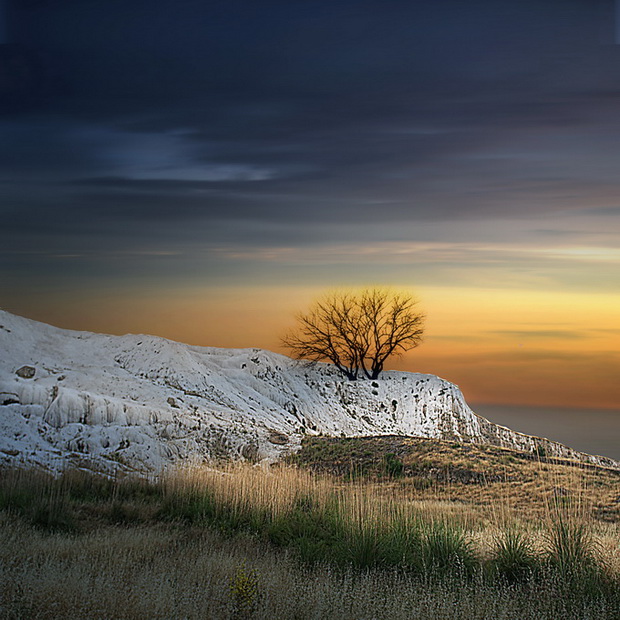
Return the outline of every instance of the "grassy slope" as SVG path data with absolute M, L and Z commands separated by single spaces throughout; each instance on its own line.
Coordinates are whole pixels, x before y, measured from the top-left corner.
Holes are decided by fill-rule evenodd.
M 73 471 L 56 480 L 37 472 L 0 471 L 0 616 L 10 618 L 316 618 L 406 618 L 484 620 L 503 618 L 582 620 L 586 618 L 616 620 L 620 601 L 620 524 L 614 502 L 620 492 L 619 472 L 532 459 L 530 455 L 498 448 L 400 437 L 347 439 L 307 438 L 300 453 L 290 458 L 300 467 L 276 467 L 269 470 L 247 466 L 197 467 L 177 472 L 156 483 L 128 478 L 115 481 Z
M 309 437 L 303 441 L 301 451 L 288 457 L 289 462 L 316 472 L 334 475 L 342 479 L 363 479 L 388 494 L 397 487 L 400 494 L 408 491 L 413 500 L 432 500 L 459 502 L 486 513 L 497 510 L 499 505 L 524 518 L 539 518 L 558 506 L 572 506 L 596 520 L 613 523 L 620 523 L 620 471 L 493 446 L 394 436 L 351 438 Z

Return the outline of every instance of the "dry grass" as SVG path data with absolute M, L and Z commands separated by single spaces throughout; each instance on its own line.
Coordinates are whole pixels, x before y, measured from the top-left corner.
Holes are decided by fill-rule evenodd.
M 318 476 L 310 472 L 291 467 L 282 467 L 275 469 L 256 467 L 238 463 L 228 463 L 216 467 L 194 466 L 179 468 L 168 473 L 163 480 L 165 492 L 174 499 L 180 495 L 192 496 L 203 493 L 207 488 L 214 502 L 227 506 L 230 511 L 241 512 L 259 509 L 273 518 L 281 517 L 306 498 L 311 498 L 315 504 L 326 506 L 331 500 L 334 486 L 326 477 Z
M 301 451 L 290 459 L 292 463 L 315 472 L 331 474 L 345 480 L 360 479 L 369 484 L 375 483 L 379 493 L 409 497 L 414 502 L 460 503 L 466 511 L 475 511 L 477 521 L 496 522 L 505 512 L 510 520 L 517 518 L 526 521 L 545 519 L 553 510 L 566 508 L 598 521 L 614 523 L 620 521 L 620 471 L 593 467 L 570 461 L 559 462 L 504 448 L 473 444 L 458 444 L 440 440 L 399 437 L 379 437 L 342 439 L 313 437 L 304 441 Z M 386 473 L 386 456 L 402 464 L 401 475 L 390 478 Z
M 488 557 L 501 532 L 516 530 L 523 532 L 537 552 L 544 551 L 548 536 L 560 519 L 566 523 L 583 525 L 592 535 L 593 545 L 605 566 L 620 576 L 620 521 L 610 522 L 597 520 L 596 503 L 589 494 L 588 481 L 596 472 L 572 468 L 548 467 L 534 462 L 531 467 L 543 468 L 535 492 L 531 490 L 529 510 L 519 501 L 520 491 L 507 488 L 506 483 L 488 483 L 474 492 L 469 485 L 436 485 L 431 489 L 419 489 L 403 480 L 370 481 L 359 478 L 349 481 L 293 467 L 261 468 L 240 464 L 230 464 L 220 468 L 191 467 L 177 470 L 165 478 L 165 490 L 174 497 L 186 492 L 197 493 L 207 491 L 232 514 L 258 510 L 274 519 L 288 516 L 302 505 L 318 511 L 333 511 L 354 530 L 388 530 L 400 523 L 444 524 L 464 530 L 473 542 L 479 556 Z M 571 488 L 570 497 L 552 492 L 558 488 Z
M 579 603 L 557 596 L 556 584 L 551 581 L 538 584 L 534 597 L 528 587 L 490 585 L 484 581 L 431 583 L 420 581 L 401 571 L 336 571 L 327 566 L 303 568 L 289 556 L 247 537 L 226 538 L 205 528 L 172 529 L 107 527 L 77 537 L 64 534 L 46 534 L 10 517 L 0 517 L 0 615 L 5 618 L 71 619 L 225 619 L 229 618 L 351 620 L 386 618 L 397 620 L 497 620 L 501 619 L 546 620 L 616 619 L 616 609 L 603 600 L 587 600 Z M 252 571 L 257 580 L 256 601 L 249 615 L 240 614 L 230 590 L 241 570 Z
M 499 463 L 513 480 L 438 477 L 426 486 L 408 474 L 406 456 L 398 455 L 405 465 L 398 478 L 370 474 L 352 478 L 288 466 L 269 468 L 235 464 L 177 469 L 158 481 L 108 480 L 72 471 L 57 481 L 37 472 L 0 471 L 0 616 L 10 618 L 377 618 L 550 619 L 582 620 L 586 618 L 616 620 L 620 601 L 620 522 L 600 517 L 600 499 L 618 491 L 618 478 L 604 471 L 597 481 L 596 471 L 536 462 Z M 491 452 L 486 458 L 488 472 L 498 465 Z M 462 454 L 457 468 L 465 472 L 470 463 Z M 518 489 L 517 474 L 527 490 Z M 382 468 L 386 459 L 375 459 Z

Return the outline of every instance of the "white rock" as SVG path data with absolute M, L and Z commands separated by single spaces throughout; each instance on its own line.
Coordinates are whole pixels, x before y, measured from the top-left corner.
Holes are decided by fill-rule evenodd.
M 226 349 L 195 347 L 152 336 L 138 335 L 115 336 L 63 330 L 0 311 L 0 462 L 43 466 L 55 471 L 77 463 L 110 472 L 119 467 L 155 472 L 179 460 L 200 460 L 226 452 L 234 456 L 257 453 L 261 459 L 275 459 L 284 452 L 296 449 L 305 433 L 344 436 L 381 435 L 393 434 L 489 443 L 527 450 L 543 445 L 547 453 L 615 467 L 619 465 L 610 459 L 580 454 L 560 444 L 516 433 L 479 417 L 467 406 L 458 387 L 433 375 L 386 371 L 378 381 L 347 381 L 331 365 L 299 363 L 281 355 L 257 349 Z M 37 370 L 32 378 L 19 377 L 14 372 L 27 364 Z M 268 438 L 279 437 L 278 444 Z M 289 438 L 284 444 L 281 433 Z

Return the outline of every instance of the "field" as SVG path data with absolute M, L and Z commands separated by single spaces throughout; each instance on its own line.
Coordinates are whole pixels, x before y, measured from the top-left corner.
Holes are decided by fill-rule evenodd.
M 389 436 L 381 437 L 338 439 L 323 437 L 310 437 L 305 440 L 301 451 L 289 458 L 290 463 L 320 473 L 326 473 L 342 479 L 362 479 L 368 483 L 378 482 L 376 492 L 404 494 L 414 500 L 443 501 L 474 511 L 479 519 L 496 522 L 502 512 L 507 511 L 507 518 L 528 520 L 546 518 L 556 508 L 569 507 L 596 521 L 620 523 L 620 471 L 585 465 L 573 461 L 550 458 L 540 453 L 523 452 L 492 446 L 427 439 Z
M 606 619 L 618 619 L 620 607 L 620 474 L 496 448 L 396 437 L 341 439 L 311 438 L 289 462 L 266 468 L 222 463 L 179 469 L 151 482 L 130 477 L 111 481 L 89 473 L 72 471 L 56 479 L 39 472 L 6 470 L 0 476 L 0 616 L 10 618 L 321 618 Z

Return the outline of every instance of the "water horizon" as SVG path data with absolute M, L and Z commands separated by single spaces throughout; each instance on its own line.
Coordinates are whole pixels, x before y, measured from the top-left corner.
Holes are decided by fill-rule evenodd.
M 576 450 L 590 454 L 604 456 L 620 461 L 620 410 L 570 408 L 497 404 L 482 404 L 474 403 L 470 405 L 473 411 L 492 422 L 522 433 L 546 438 L 566 445 Z

